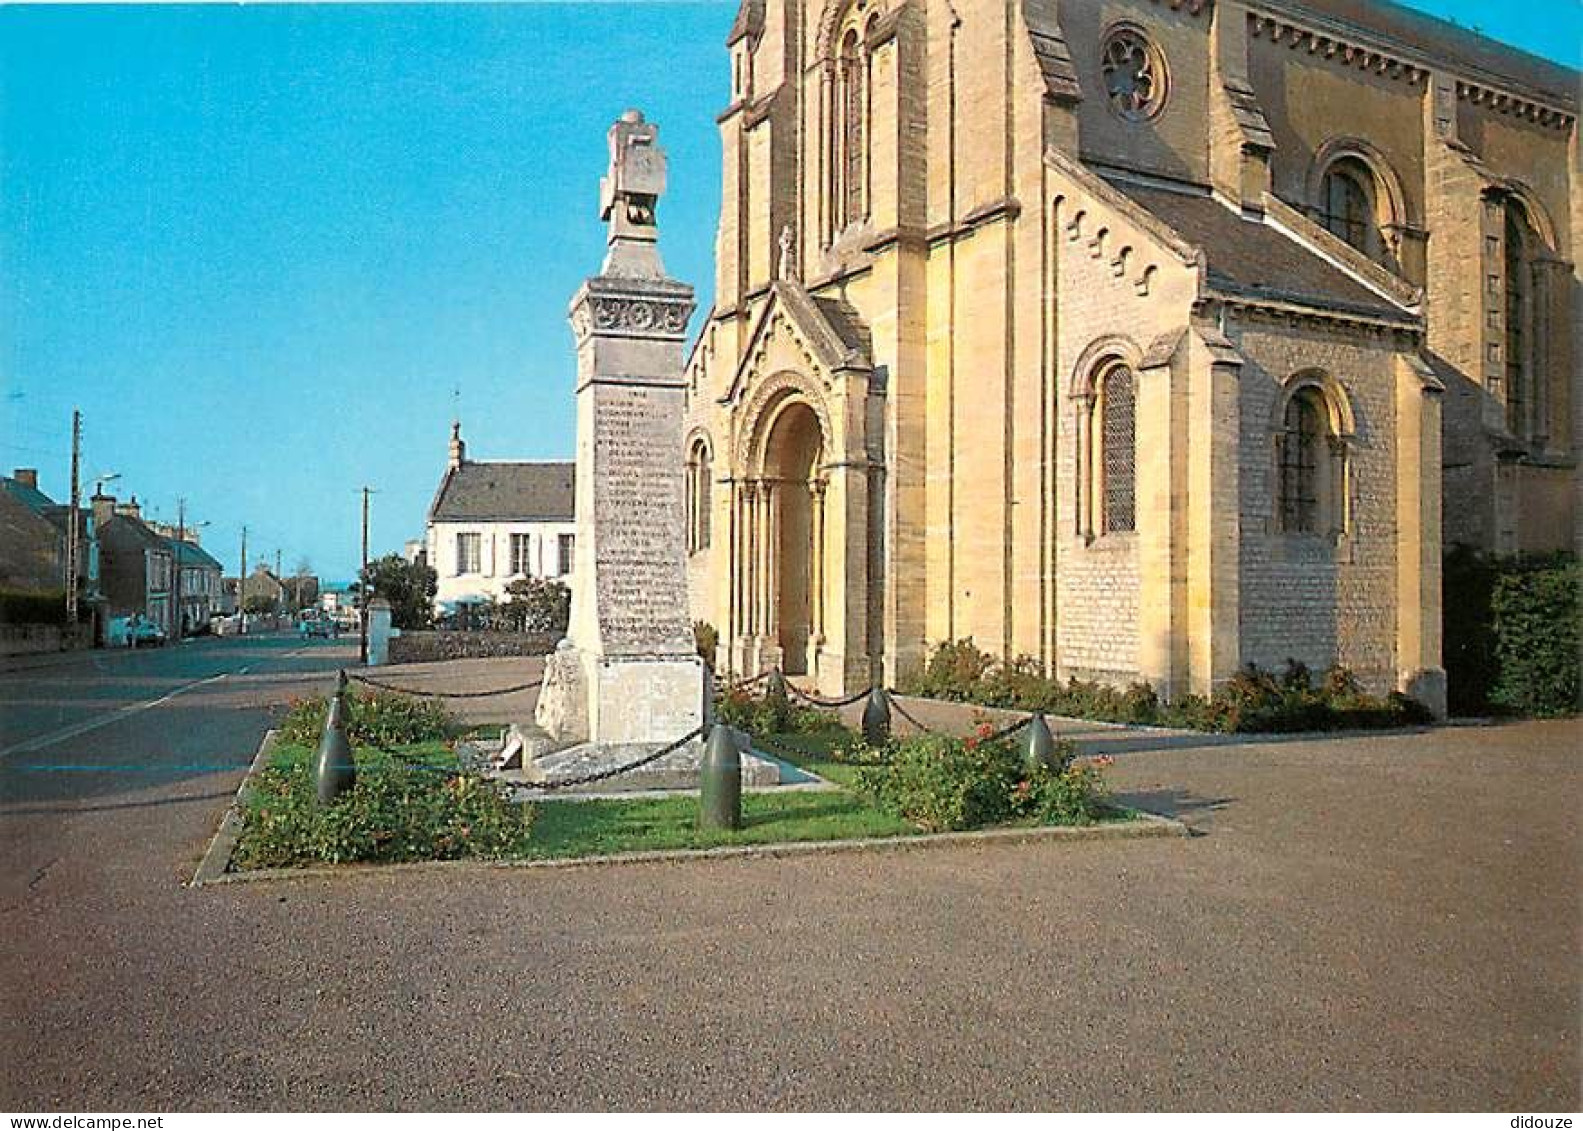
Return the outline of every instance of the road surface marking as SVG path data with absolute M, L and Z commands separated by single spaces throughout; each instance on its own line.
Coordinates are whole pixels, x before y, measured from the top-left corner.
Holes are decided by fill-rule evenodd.
M 126 705 L 114 711 L 73 724 L 58 731 L 37 737 L 0 749 L 0 760 L 17 753 L 33 752 L 111 724 L 121 719 L 160 705 L 196 688 L 223 680 L 232 675 L 247 675 L 253 665 L 246 665 L 235 672 L 225 672 L 181 686 L 153 700 Z M 305 645 L 286 654 L 284 658 L 293 658 L 309 650 L 311 646 Z
M 126 705 L 114 711 L 79 722 L 51 733 L 40 736 L 0 749 L 0 759 L 14 754 L 39 750 L 60 742 L 109 725 L 121 719 L 163 704 L 193 689 L 225 679 L 230 673 L 222 673 L 181 686 L 155 699 Z

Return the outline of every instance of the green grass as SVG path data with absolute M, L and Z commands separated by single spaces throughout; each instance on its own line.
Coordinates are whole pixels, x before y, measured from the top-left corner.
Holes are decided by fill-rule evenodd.
M 743 794 L 743 827 L 738 830 L 703 830 L 698 827 L 699 801 L 696 796 L 575 801 L 553 800 L 534 803 L 537 811 L 530 833 L 506 854 L 514 859 L 548 859 L 726 846 L 918 835 L 919 829 L 879 808 L 852 790 L 856 769 L 831 757 L 835 751 L 857 745 L 857 735 L 835 722 L 821 730 L 759 738 L 756 743 L 766 751 L 844 788 L 833 790 Z M 396 748 L 402 761 L 429 764 L 442 774 L 458 768 L 451 744 L 435 741 Z M 306 747 L 281 745 L 274 750 L 271 765 L 280 769 L 311 762 L 314 752 Z M 1100 819 L 1104 823 L 1134 819 L 1132 811 L 1113 807 Z M 362 751 L 358 760 L 374 771 L 381 757 Z
M 696 797 L 622 800 L 541 802 L 525 856 L 529 858 L 561 858 L 629 852 L 840 839 L 884 837 L 917 834 L 917 830 L 844 791 L 793 791 L 772 795 L 749 793 L 743 796 L 743 827 L 736 831 L 698 829 L 699 802 Z

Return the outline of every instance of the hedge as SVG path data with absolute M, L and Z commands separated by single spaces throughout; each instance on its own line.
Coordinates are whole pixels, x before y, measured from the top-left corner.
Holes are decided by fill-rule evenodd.
M 1477 714 L 1500 711 L 1544 717 L 1577 712 L 1580 694 L 1580 588 L 1583 584 L 1583 570 L 1572 554 L 1493 558 L 1459 546 L 1446 557 L 1444 575 L 1444 652 L 1452 714 Z
M 42 592 L 0 589 L 0 624 L 15 625 L 63 625 L 67 623 L 64 591 Z

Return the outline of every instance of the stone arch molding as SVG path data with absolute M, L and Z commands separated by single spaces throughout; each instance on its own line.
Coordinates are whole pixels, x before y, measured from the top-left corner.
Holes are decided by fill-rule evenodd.
M 837 30 L 859 0 L 827 0 L 821 11 L 815 39 L 815 58 L 826 65 L 833 63 L 836 46 L 835 40 Z M 872 14 L 884 16 L 893 5 L 884 0 L 866 0 Z
M 743 406 L 741 417 L 743 423 L 737 438 L 734 463 L 741 475 L 747 478 L 759 478 L 765 474 L 768 444 L 776 422 L 786 410 L 797 404 L 806 404 L 814 412 L 824 443 L 824 457 L 828 462 L 842 451 L 842 438 L 836 434 L 826 400 L 814 381 L 801 374 L 789 371 L 779 371 L 761 381 Z
M 1486 197 L 1493 194 L 1506 196 L 1518 202 L 1526 212 L 1534 230 L 1552 253 L 1559 253 L 1557 230 L 1548 210 L 1529 186 L 1521 181 L 1509 178 L 1501 178 L 1493 181 L 1485 193 Z
M 1320 146 L 1310 165 L 1305 190 L 1305 203 L 1317 207 L 1322 199 L 1323 182 L 1326 175 L 1336 163 L 1349 159 L 1356 160 L 1369 170 L 1374 180 L 1378 200 L 1388 215 L 1379 218 L 1385 228 L 1422 228 L 1422 217 L 1410 212 L 1403 183 L 1391 162 L 1377 146 L 1363 138 L 1344 136 L 1330 139 Z
M 1109 362 L 1123 362 L 1137 374 L 1143 369 L 1144 352 L 1132 339 L 1124 335 L 1108 335 L 1094 341 L 1083 351 L 1074 367 L 1069 386 L 1069 396 L 1075 400 L 1087 400 L 1095 397 L 1095 381 Z
M 1334 436 L 1344 444 L 1350 446 L 1357 436 L 1357 422 L 1352 400 L 1344 385 L 1332 374 L 1325 370 L 1315 368 L 1297 371 L 1284 381 L 1275 402 L 1268 429 L 1272 436 L 1283 432 L 1286 412 L 1291 400 L 1304 390 L 1316 390 L 1326 410 L 1327 421 Z

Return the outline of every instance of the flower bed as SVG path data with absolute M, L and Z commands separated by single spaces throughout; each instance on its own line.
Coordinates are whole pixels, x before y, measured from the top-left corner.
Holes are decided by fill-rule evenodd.
M 1306 667 L 1291 660 L 1278 675 L 1250 665 L 1207 698 L 1190 695 L 1170 704 L 1163 703 L 1150 685 L 1139 681 L 1124 689 L 1073 679 L 1063 683 L 1043 675 L 1037 661 L 1026 657 L 1004 664 L 965 640 L 941 643 L 930 656 L 923 671 L 900 688 L 906 694 L 988 706 L 1040 711 L 1060 716 L 1126 724 L 1168 726 L 1222 733 L 1272 733 L 1353 729 L 1381 729 L 1430 723 L 1433 716 L 1417 701 L 1395 692 L 1384 698 L 1366 694 L 1346 668 L 1331 667 L 1316 681 Z

